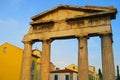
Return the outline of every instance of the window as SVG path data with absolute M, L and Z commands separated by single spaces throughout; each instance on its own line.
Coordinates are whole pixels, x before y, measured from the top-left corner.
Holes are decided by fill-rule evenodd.
M 93 77 L 90 73 L 89 76 L 89 80 L 93 80 Z
M 54 80 L 58 80 L 58 75 L 55 75 L 54 78 Z
M 34 72 L 35 66 L 35 62 L 36 61 L 32 60 L 32 64 L 31 71 Z
M 34 76 L 35 75 L 31 74 L 31 80 L 34 80 Z
M 73 69 L 75 69 L 75 66 L 73 66 Z
M 4 47 L 4 48 L 3 52 L 6 53 L 7 49 L 7 47 Z
M 35 62 L 36 61 L 32 60 L 32 64 L 31 71 L 31 80 L 34 80 L 34 74 L 35 66 Z
M 65 78 L 65 80 L 69 80 L 69 75 L 66 75 Z

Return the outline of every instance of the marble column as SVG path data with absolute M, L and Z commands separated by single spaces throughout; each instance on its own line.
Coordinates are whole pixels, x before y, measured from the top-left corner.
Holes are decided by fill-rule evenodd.
M 102 66 L 103 76 L 103 80 L 115 80 L 115 76 L 114 63 L 113 51 L 112 46 L 112 38 L 111 34 L 103 34 L 105 35 L 101 35 L 101 41 L 102 49 L 101 47 L 102 51 Z
M 88 80 L 88 54 L 87 41 L 87 37 L 79 37 L 78 40 L 78 80 Z
M 41 80 L 50 80 L 50 46 L 51 48 L 50 44 L 50 40 L 44 40 L 42 43 L 42 60 L 41 73 Z
M 32 42 L 24 42 L 24 49 L 23 56 L 22 67 L 21 76 L 21 80 L 31 80 L 31 61 L 33 60 L 31 60 L 32 46 Z

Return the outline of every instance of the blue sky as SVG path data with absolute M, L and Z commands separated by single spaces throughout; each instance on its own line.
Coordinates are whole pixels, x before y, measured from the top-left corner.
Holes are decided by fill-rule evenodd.
M 4 42 L 8 42 L 12 44 L 22 48 L 23 50 L 24 44 L 21 42 L 23 37 L 28 32 L 29 28 L 30 27 L 29 22 L 31 22 L 31 17 L 44 11 L 52 8 L 61 4 L 65 4 L 79 6 L 91 5 L 100 6 L 114 6 L 118 11 L 116 18 L 116 20 L 112 20 L 111 25 L 112 23 L 113 35 L 113 39 L 114 41 L 113 46 L 115 62 L 115 65 L 119 65 L 120 67 L 120 26 L 119 28 L 120 22 L 120 12 L 119 14 L 120 8 L 120 1 L 118 0 L 0 0 L 0 39 L 0 44 L 3 44 Z M 52 42 L 51 51 L 51 61 L 57 66 L 63 68 L 68 65 L 73 63 L 76 64 L 77 64 L 77 57 L 78 51 L 77 47 L 78 47 L 77 43 L 78 43 L 77 39 L 72 39 L 68 40 L 56 40 Z M 98 68 L 100 67 L 101 69 L 101 41 L 99 37 L 93 37 L 88 40 L 89 60 L 89 65 L 92 65 Z M 37 48 L 41 50 L 41 43 L 35 43 L 33 47 L 33 48 Z

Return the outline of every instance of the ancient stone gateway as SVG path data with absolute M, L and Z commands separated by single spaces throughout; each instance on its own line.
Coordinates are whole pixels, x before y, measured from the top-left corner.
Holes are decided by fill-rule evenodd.
M 50 70 L 49 72 L 50 67 L 49 62 L 50 64 L 50 49 L 52 40 L 58 39 L 77 38 L 78 40 L 78 80 L 88 80 L 88 58 L 87 39 L 90 37 L 96 36 L 100 36 L 101 40 L 102 50 L 102 66 L 103 76 L 103 80 L 115 80 L 114 61 L 113 57 L 112 40 L 112 34 L 111 23 L 110 21 L 115 18 L 117 11 L 117 9 L 113 7 L 107 7 L 91 6 L 87 6 L 81 7 L 77 6 L 61 5 L 59 6 L 47 11 L 32 17 L 32 21 L 33 20 L 30 24 L 31 26 L 29 31 L 27 35 L 25 35 L 23 39 L 24 47 L 24 52 L 22 69 L 21 76 L 21 80 L 32 80 L 30 79 L 31 71 L 31 57 L 32 45 L 34 42 L 41 41 L 42 43 L 42 60 L 41 79 L 39 80 L 50 80 Z

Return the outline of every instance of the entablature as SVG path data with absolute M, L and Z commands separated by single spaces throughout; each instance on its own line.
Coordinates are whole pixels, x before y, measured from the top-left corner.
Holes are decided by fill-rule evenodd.
M 82 28 L 80 29 L 84 28 L 91 27 L 89 28 L 94 27 L 101 26 L 110 25 L 110 17 L 93 17 L 89 18 L 84 18 L 86 19 L 77 18 L 67 19 L 59 21 L 49 21 L 38 23 L 32 24 L 32 25 L 31 29 L 29 33 L 34 34 L 35 33 L 39 33 L 50 32 L 59 31 L 71 29 L 78 29 Z
M 32 18 L 33 21 L 30 24 L 31 26 L 27 35 L 25 35 L 23 41 L 41 41 L 49 39 L 59 39 L 72 38 L 76 38 L 78 36 L 87 36 L 85 35 L 92 36 L 99 36 L 101 34 L 110 34 L 112 33 L 111 24 L 111 20 L 116 18 L 115 17 L 117 12 L 117 9 L 113 7 L 109 7 L 91 6 L 78 7 L 74 6 L 68 6 L 62 5 L 42 13 L 37 15 L 33 17 Z

